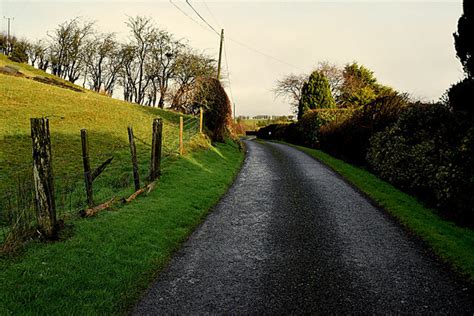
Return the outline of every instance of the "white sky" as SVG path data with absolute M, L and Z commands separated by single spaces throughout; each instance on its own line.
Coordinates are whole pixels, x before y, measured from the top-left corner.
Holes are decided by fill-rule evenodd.
M 277 79 L 288 73 L 310 72 L 317 62 L 325 60 L 343 65 L 348 62 L 358 61 L 374 71 L 380 82 L 424 100 L 437 100 L 445 90 L 463 76 L 462 68 L 455 56 L 452 33 L 456 30 L 457 21 L 462 12 L 462 0 L 428 1 L 392 1 L 388 0 L 368 1 L 217 1 L 189 0 L 215 29 L 225 28 L 231 84 L 237 115 L 288 114 L 292 111 L 285 100 L 275 99 L 271 91 Z M 180 38 L 186 38 L 191 46 L 200 49 L 217 58 L 219 39 L 213 32 L 196 24 L 180 12 L 168 1 L 115 1 L 111 0 L 95 1 L 82 0 L 70 1 L 32 1 L 0 0 L 0 16 L 13 16 L 12 31 L 16 36 L 31 39 L 46 37 L 46 32 L 54 29 L 59 23 L 78 16 L 97 21 L 97 29 L 106 32 L 115 32 L 123 39 L 128 35 L 125 23 L 127 16 L 143 15 L 152 17 L 158 26 L 166 29 Z M 264 56 L 235 43 L 231 39 L 236 40 L 287 63 L 285 64 Z M 173 0 L 178 5 L 197 21 L 200 21 L 184 0 Z M 2 18 L 1 29 L 6 31 L 6 20 Z

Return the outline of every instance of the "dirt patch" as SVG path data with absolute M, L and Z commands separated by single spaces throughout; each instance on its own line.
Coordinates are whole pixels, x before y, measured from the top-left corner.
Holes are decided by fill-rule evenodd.
M 8 65 L 7 65 L 3 67 L 0 67 L 0 73 L 8 75 L 16 76 L 21 77 L 25 77 L 25 75 L 19 71 L 19 69 L 15 67 Z
M 67 84 L 58 80 L 53 78 L 41 77 L 35 77 L 31 79 L 42 83 L 51 85 L 67 89 L 77 92 L 82 92 L 84 91 L 72 85 Z

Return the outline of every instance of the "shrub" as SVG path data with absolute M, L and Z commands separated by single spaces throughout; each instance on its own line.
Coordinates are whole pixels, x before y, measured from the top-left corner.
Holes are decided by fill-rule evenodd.
M 465 127 L 457 114 L 449 111 L 446 107 L 438 104 L 416 104 L 405 111 L 394 125 L 375 135 L 371 138 L 367 158 L 369 165 L 377 175 L 400 188 L 418 196 L 441 210 L 444 215 L 453 219 L 473 223 L 472 207 L 474 200 L 472 193 L 474 189 L 474 128 L 470 128 L 466 134 Z
M 350 116 L 353 111 L 354 110 L 343 108 L 344 109 L 333 108 L 329 109 L 317 109 L 308 111 L 297 123 L 287 124 L 273 124 L 259 130 L 257 134 L 258 137 L 264 139 L 272 139 L 283 140 L 291 143 L 315 148 L 319 148 L 319 130 L 322 125 L 332 121 L 341 121 Z
M 292 124 L 272 124 L 265 127 L 259 129 L 257 133 L 257 137 L 262 139 L 266 139 L 283 140 L 287 141 L 287 130 L 289 125 L 294 125 Z
M 17 41 L 13 47 L 10 59 L 15 62 L 23 63 L 27 63 L 28 61 L 28 50 L 29 44 L 25 41 L 21 40 L 23 41 Z
M 315 148 L 320 148 L 320 127 L 330 122 L 341 122 L 348 118 L 353 113 L 353 109 L 339 108 L 331 108 L 329 109 L 321 109 L 311 110 L 304 114 L 302 118 L 297 122 L 300 133 L 300 139 L 299 144 L 310 147 Z
M 367 105 L 355 110 L 350 118 L 342 121 L 338 120 L 330 122 L 321 127 L 320 132 L 320 140 L 321 148 L 340 158 L 359 164 L 365 164 L 367 151 L 369 144 L 369 139 L 376 133 L 395 123 L 401 113 L 406 107 L 408 103 L 408 99 L 407 95 L 393 94 L 391 95 L 382 97 Z
M 218 141 L 223 142 L 229 133 L 229 127 L 232 120 L 231 115 L 232 115 L 230 101 L 224 89 L 221 84 L 217 79 L 209 78 L 200 78 L 196 85 L 193 101 L 194 106 L 198 108 L 202 105 L 205 111 L 204 118 L 204 125 L 210 137 L 214 141 Z

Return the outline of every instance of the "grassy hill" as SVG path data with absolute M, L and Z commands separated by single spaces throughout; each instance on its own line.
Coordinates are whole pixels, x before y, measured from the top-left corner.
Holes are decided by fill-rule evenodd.
M 18 314 L 27 315 L 39 313 L 83 315 L 106 314 L 125 314 L 147 288 L 158 272 L 166 266 L 170 257 L 216 203 L 232 182 L 243 159 L 243 153 L 234 141 L 213 146 L 197 132 L 197 119 L 185 117 L 185 156 L 178 158 L 178 134 L 179 114 L 126 103 L 82 89 L 27 66 L 12 63 L 0 54 L 0 68 L 7 64 L 14 64 L 23 75 L 13 76 L 0 73 L 0 206 L 0 210 L 10 210 L 32 198 L 31 183 L 31 160 L 30 117 L 50 117 L 57 208 L 61 216 L 67 220 L 58 242 L 29 241 L 16 253 L 0 253 L 0 315 Z M 150 159 L 151 123 L 156 116 L 164 119 L 164 159 L 161 177 L 156 188 L 146 196 L 88 219 L 75 218 L 72 214 L 85 205 L 80 134 L 80 128 L 88 128 L 92 166 L 96 166 L 113 154 L 113 162 L 94 184 L 96 203 L 117 196 L 126 196 L 133 191 L 127 129 L 129 124 L 134 126 L 142 182 L 147 174 Z M 54 85 L 35 81 L 31 77 L 52 78 Z M 24 211 L 34 215 L 31 203 Z M 2 226 L 0 222 L 0 243 L 2 238 Z M 5 225 L 8 211 L 3 216 Z
M 83 207 L 85 201 L 82 179 L 82 160 L 80 130 L 85 127 L 88 131 L 91 161 L 93 167 L 97 166 L 109 157 L 114 156 L 112 163 L 94 185 L 96 200 L 100 202 L 110 198 L 114 195 L 126 195 L 132 191 L 132 177 L 128 141 L 127 126 L 132 124 L 136 138 L 141 177 L 144 181 L 149 167 L 152 119 L 160 116 L 164 121 L 164 155 L 171 159 L 177 156 L 178 144 L 179 114 L 168 111 L 131 104 L 86 90 L 27 65 L 11 62 L 4 55 L 0 55 L 0 67 L 10 65 L 18 69 L 21 74 L 14 76 L 0 73 L 0 218 L 11 204 L 18 203 L 19 198 L 27 192 L 27 199 L 31 199 L 31 152 L 30 117 L 49 117 L 52 142 L 53 162 L 58 209 L 60 214 Z M 197 119 L 185 116 L 185 138 L 188 151 L 191 145 L 208 146 L 207 141 L 197 133 Z M 49 83 L 39 82 L 37 78 L 49 78 Z

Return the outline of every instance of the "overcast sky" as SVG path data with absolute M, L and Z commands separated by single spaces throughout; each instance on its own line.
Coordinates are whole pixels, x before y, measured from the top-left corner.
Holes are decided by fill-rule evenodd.
M 289 73 L 309 73 L 318 62 L 326 60 L 342 65 L 349 62 L 358 61 L 374 71 L 380 82 L 424 100 L 437 100 L 450 85 L 463 77 L 462 68 L 455 56 L 452 33 L 456 30 L 457 21 L 462 12 L 462 0 L 428 1 L 392 1 L 388 0 L 366 1 L 217 1 L 189 0 L 215 29 L 225 28 L 230 81 L 238 115 L 277 114 L 289 114 L 292 110 L 285 100 L 276 99 L 271 91 L 276 80 Z M 120 1 L 106 0 L 100 1 L 78 0 L 74 1 L 0 0 L 0 15 L 13 17 L 12 30 L 16 36 L 31 39 L 43 38 L 61 22 L 78 16 L 97 21 L 97 27 L 100 31 L 117 33 L 119 37 L 124 39 L 128 36 L 125 22 L 128 16 L 143 15 L 152 17 L 158 26 L 167 30 L 180 38 L 186 38 L 191 46 L 204 51 L 217 58 L 219 39 L 209 28 L 197 24 L 178 10 L 168 1 Z M 184 0 L 173 0 L 177 5 L 196 21 L 200 21 Z M 6 31 L 6 20 L 2 19 L 1 30 Z M 245 47 L 234 41 L 244 43 Z

